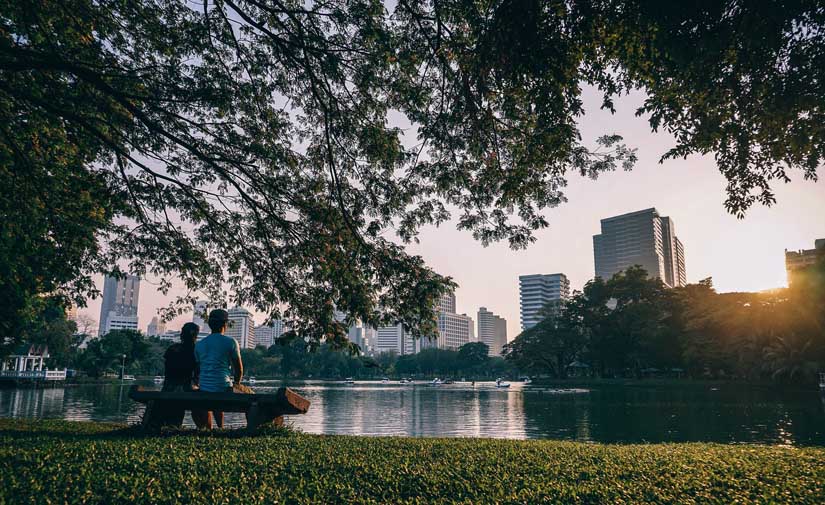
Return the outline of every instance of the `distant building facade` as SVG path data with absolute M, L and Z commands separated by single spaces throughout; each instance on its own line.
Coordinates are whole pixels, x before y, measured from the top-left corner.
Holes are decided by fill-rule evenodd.
M 488 354 L 491 356 L 500 356 L 504 346 L 507 342 L 506 320 L 483 307 L 480 307 L 477 316 L 478 334 L 478 341 L 487 344 L 489 350 Z
M 683 286 L 687 283 L 685 266 L 684 247 L 676 235 L 674 221 L 668 217 L 662 217 L 654 207 L 601 220 L 601 234 L 593 236 L 595 275 L 606 280 L 634 265 L 639 265 L 645 269 L 650 277 L 656 277 L 669 287 Z
M 275 320 L 269 325 L 261 325 L 254 328 L 255 341 L 257 346 L 271 347 L 284 332 L 284 322 L 281 320 Z
M 456 350 L 465 344 L 475 340 L 474 322 L 471 317 L 464 314 L 457 314 L 455 296 L 454 292 L 450 292 L 443 295 L 439 301 L 437 308 L 438 320 L 438 337 L 436 341 L 437 347 L 441 349 L 449 349 Z M 427 348 L 426 338 L 424 344 Z
M 147 328 L 147 336 L 158 336 L 163 335 L 166 331 L 166 327 L 165 323 L 156 316 L 152 318 L 152 319 Z
M 125 329 L 138 331 L 138 308 L 140 285 L 140 277 L 128 275 L 122 279 L 109 276 L 104 276 L 104 285 L 99 324 L 98 335 L 103 336 L 112 330 Z
M 411 353 L 406 351 L 411 350 L 407 343 L 411 337 L 405 331 L 402 324 L 398 324 L 393 326 L 385 326 L 377 328 L 376 332 L 374 350 L 375 354 L 390 353 L 401 355 Z
M 785 250 L 785 261 L 789 287 L 793 284 L 795 279 L 802 270 L 814 265 L 819 261 L 825 257 L 825 238 L 815 240 L 814 249 L 793 251 Z
M 193 309 L 192 322 L 199 326 L 201 332 L 212 333 L 208 327 L 207 322 L 209 308 L 207 300 L 196 300 L 193 305 Z
M 520 313 L 520 319 L 522 331 L 529 329 L 543 319 L 543 309 L 550 304 L 569 298 L 570 290 L 570 283 L 565 274 L 561 273 L 553 274 L 539 274 L 523 275 L 519 277 Z
M 254 321 L 250 312 L 242 307 L 235 307 L 228 310 L 229 316 L 229 323 L 225 334 L 235 339 L 238 343 L 241 349 L 254 349 L 256 346 Z

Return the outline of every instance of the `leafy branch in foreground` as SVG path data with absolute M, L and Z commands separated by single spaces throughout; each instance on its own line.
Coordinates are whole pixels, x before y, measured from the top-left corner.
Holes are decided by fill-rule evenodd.
M 582 140 L 576 124 L 584 113 L 580 86 L 587 83 L 603 91 L 605 108 L 622 92 L 639 86 L 649 94 L 641 113 L 649 115 L 652 128 L 671 131 L 678 142 L 666 157 L 713 152 L 729 184 L 727 207 L 740 216 L 753 202 L 773 203 L 770 183 L 796 169 L 812 180 L 822 159 L 823 13 L 807 2 L 710 2 L 697 5 L 650 5 L 640 2 L 399 1 L 391 12 L 378 0 L 303 2 L 290 0 L 140 1 L 40 0 L 32 4 L 0 0 L 0 173 L 9 186 L 2 199 L 2 282 L 15 287 L 3 295 L 0 334 L 14 340 L 33 296 L 59 290 L 80 303 L 94 291 L 90 276 L 125 260 L 131 272 L 159 277 L 164 290 L 176 275 L 188 290 L 231 300 L 291 321 L 297 333 L 345 347 L 345 326 L 356 318 L 375 325 L 403 321 L 415 335 L 433 333 L 434 301 L 452 284 L 387 236 L 413 242 L 421 226 L 443 223 L 452 217 L 484 244 L 502 239 L 518 249 L 534 241 L 533 232 L 548 225 L 543 212 L 564 202 L 568 173 L 590 177 L 635 163 L 635 152 L 610 133 L 592 141 Z M 389 121 L 400 114 L 413 124 L 417 141 Z M 169 313 L 187 308 L 191 297 L 182 297 Z M 348 313 L 349 321 L 335 322 L 334 309 Z

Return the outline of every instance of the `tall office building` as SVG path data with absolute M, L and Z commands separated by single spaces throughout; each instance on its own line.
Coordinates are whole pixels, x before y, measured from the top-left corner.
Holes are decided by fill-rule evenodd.
M 684 247 L 676 235 L 675 226 L 672 219 L 660 216 L 655 207 L 601 220 L 601 234 L 593 236 L 595 268 L 595 275 L 607 280 L 615 274 L 635 265 L 639 265 L 645 269 L 650 277 L 656 277 L 669 287 L 685 286 L 686 282 Z
M 209 333 L 209 329 L 207 325 L 208 311 L 209 311 L 208 302 L 204 300 L 198 300 L 194 302 L 193 311 L 192 322 L 199 326 L 201 332 L 205 331 Z
M 120 279 L 109 276 L 105 276 L 102 302 L 100 315 L 98 335 L 103 336 L 112 330 L 121 329 L 138 330 L 138 307 L 140 283 L 140 277 L 128 275 Z
M 409 336 L 405 331 L 402 324 L 398 324 L 393 326 L 386 326 L 377 328 L 374 348 L 374 352 L 378 354 L 391 352 L 400 355 L 407 354 L 408 347 L 407 343 Z
M 228 310 L 229 316 L 229 323 L 225 334 L 235 339 L 238 343 L 241 349 L 254 349 L 256 346 L 254 322 L 251 313 L 247 310 L 241 307 L 235 307 Z
M 147 328 L 147 336 L 158 336 L 163 335 L 166 331 L 166 327 L 165 323 L 156 316 L 154 316 L 149 324 Z
M 815 240 L 814 249 L 791 251 L 785 250 L 785 260 L 789 287 L 793 285 L 794 281 L 800 272 L 815 264 L 821 259 L 825 259 L 825 238 Z
M 489 350 L 488 354 L 491 356 L 500 356 L 504 345 L 506 345 L 507 341 L 506 320 L 495 314 L 489 311 L 484 307 L 480 307 L 478 314 L 478 341 L 487 344 Z
M 256 346 L 263 346 L 268 348 L 272 346 L 276 341 L 284 332 L 284 324 L 282 320 L 276 319 L 271 324 L 256 326 L 254 329 L 255 342 Z
M 393 326 L 380 327 L 374 330 L 373 343 L 369 343 L 370 335 L 369 330 L 365 331 L 365 343 L 373 353 L 378 354 L 390 352 L 400 355 L 416 354 L 424 349 L 437 347 L 437 339 L 424 337 L 416 339 L 408 332 L 404 329 L 401 323 Z
M 520 318 L 522 331 L 529 329 L 543 319 L 545 315 L 543 310 L 550 305 L 561 300 L 565 300 L 569 297 L 570 289 L 569 279 L 562 273 L 555 274 L 539 274 L 523 275 L 519 277 L 520 311 Z
M 455 296 L 454 292 L 450 292 L 443 295 L 439 301 L 437 309 L 438 319 L 438 337 L 435 343 L 439 349 L 451 349 L 456 350 L 465 344 L 475 340 L 474 324 L 472 318 L 464 314 L 457 314 Z M 425 339 L 420 345 L 429 346 Z
M 362 347 L 362 351 L 366 353 L 370 353 L 375 352 L 375 349 L 377 337 L 377 329 L 366 325 L 362 326 L 362 339 L 363 343 Z

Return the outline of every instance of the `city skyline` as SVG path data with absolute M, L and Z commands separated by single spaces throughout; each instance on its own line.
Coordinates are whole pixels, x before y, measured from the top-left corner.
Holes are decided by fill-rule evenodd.
M 634 110 L 644 99 L 644 93 L 636 91 L 616 102 L 616 115 L 599 109 L 599 94 L 588 88 L 583 95 L 588 112 L 579 125 L 583 138 L 593 138 L 606 132 L 621 133 L 629 145 L 639 148 L 639 161 L 631 172 L 605 173 L 596 180 L 571 176 L 566 192 L 569 201 L 545 213 L 551 226 L 536 233 L 536 241 L 525 250 L 513 251 L 504 243 L 495 243 L 485 248 L 467 232 L 455 230 L 455 220 L 422 230 L 419 243 L 406 246 L 411 253 L 418 254 L 437 272 L 450 276 L 457 282 L 458 313 L 474 314 L 483 306 L 506 318 L 509 340 L 520 332 L 518 289 L 518 276 L 533 273 L 564 272 L 570 280 L 572 290 L 579 290 L 594 275 L 592 236 L 600 232 L 600 219 L 651 207 L 661 209 L 677 223 L 678 236 L 685 246 L 688 284 L 711 276 L 718 291 L 758 291 L 787 286 L 784 250 L 809 249 L 817 238 L 825 237 L 825 186 L 795 177 L 791 183 L 775 185 L 776 204 L 770 208 L 755 204 L 741 220 L 728 213 L 723 204 L 726 181 L 717 168 L 712 156 L 697 156 L 658 163 L 659 157 L 673 145 L 673 139 L 666 133 L 651 134 L 646 119 L 635 117 Z M 147 321 L 176 296 L 187 293 L 177 282 L 167 296 L 160 295 L 154 287 L 157 280 L 142 279 L 140 321 Z M 100 303 L 99 297 L 79 312 L 97 319 Z M 190 320 L 190 314 L 171 321 L 166 327 L 175 328 Z M 396 119 L 400 127 L 408 127 L 401 117 Z M 255 314 L 256 321 L 263 321 L 262 315 Z M 102 278 L 97 277 L 98 287 L 102 287 Z

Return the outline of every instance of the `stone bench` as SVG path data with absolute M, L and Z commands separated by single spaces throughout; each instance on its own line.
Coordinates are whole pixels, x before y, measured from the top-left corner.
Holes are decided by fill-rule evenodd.
M 275 394 L 245 394 L 226 392 L 222 393 L 202 392 L 181 392 L 177 391 L 167 392 L 152 390 L 147 390 L 140 386 L 131 386 L 128 397 L 137 402 L 146 404 L 142 422 L 144 428 L 156 427 L 163 414 L 171 409 L 235 412 L 244 412 L 247 416 L 247 430 L 252 431 L 267 424 L 282 425 L 284 415 L 306 414 L 311 402 L 288 388 L 280 387 Z

